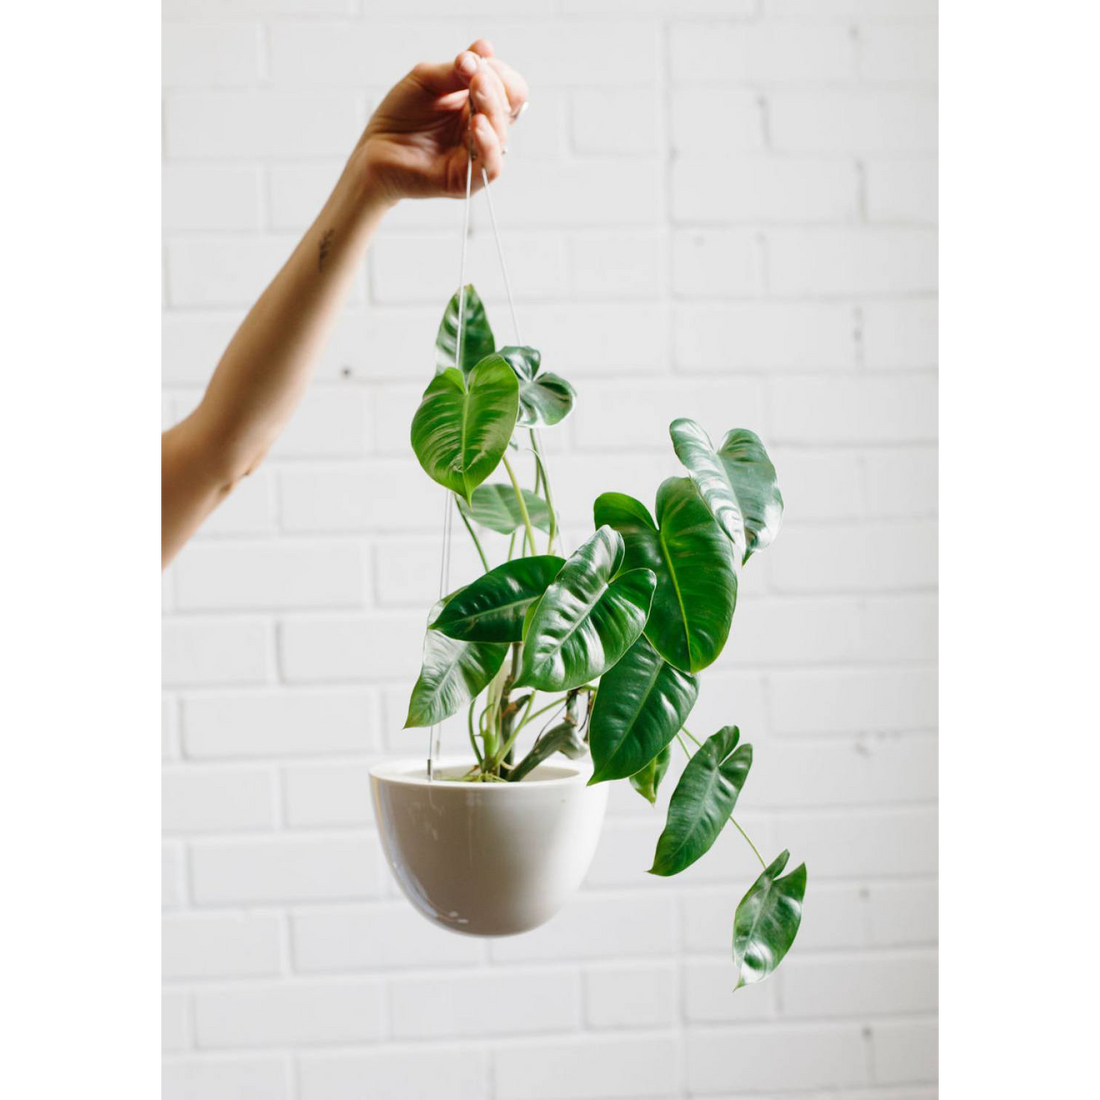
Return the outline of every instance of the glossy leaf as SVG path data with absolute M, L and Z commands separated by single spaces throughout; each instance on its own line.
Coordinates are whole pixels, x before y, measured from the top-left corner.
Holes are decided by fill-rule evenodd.
M 776 969 L 795 939 L 800 923 L 807 876 L 804 863 L 788 875 L 780 877 L 789 859 L 789 851 L 784 851 L 759 877 L 740 902 L 735 913 L 733 940 L 733 958 L 738 971 L 737 988 L 763 980 Z
M 539 555 L 506 562 L 480 577 L 453 597 L 431 625 L 431 629 L 456 639 L 484 642 L 521 642 L 524 616 L 531 604 L 540 598 L 564 564 L 564 559 L 551 555 Z
M 449 368 L 460 368 L 465 377 L 477 363 L 495 351 L 495 342 L 482 301 L 473 286 L 468 284 L 465 291 L 464 312 L 465 317 L 462 334 L 462 361 L 460 365 L 456 360 L 460 295 L 457 291 L 447 305 L 437 333 L 436 344 L 436 374 L 440 373 Z
M 541 353 L 532 347 L 508 346 L 500 349 L 499 354 L 507 360 L 515 372 L 520 386 L 520 408 L 517 424 L 525 427 L 550 426 L 558 423 L 566 417 L 572 409 L 575 398 L 575 390 L 569 382 L 554 373 L 540 373 Z
M 696 672 L 711 664 L 720 653 L 728 637 L 736 600 L 737 574 L 733 549 L 688 478 L 671 478 L 662 483 L 656 497 L 656 523 L 643 504 L 626 494 L 606 493 L 597 498 L 594 507 L 595 524 L 612 526 L 623 536 L 626 552 L 624 568 L 649 568 L 656 575 L 656 588 L 645 635 L 664 659 L 683 671 Z
M 620 572 L 624 556 L 623 539 L 610 527 L 601 527 L 568 559 L 535 608 L 526 626 L 518 686 L 532 686 L 545 691 L 563 691 L 586 684 L 612 667 L 635 642 L 643 630 L 652 600 L 655 578 L 648 569 L 636 569 Z
M 676 454 L 685 467 L 715 519 L 734 545 L 738 562 L 746 561 L 752 553 L 769 545 L 777 533 L 782 519 L 783 501 L 777 483 L 776 472 L 758 436 L 743 428 L 728 432 L 720 448 L 716 452 L 706 431 L 693 420 L 682 418 L 671 422 L 670 433 Z
M 602 677 L 593 710 L 589 733 L 594 769 L 590 783 L 628 777 L 638 771 L 670 742 L 686 720 L 697 698 L 698 686 L 694 677 L 677 669 L 663 660 L 643 635 L 627 654 Z
M 630 782 L 634 789 L 651 803 L 655 804 L 658 791 L 661 782 L 668 769 L 671 759 L 671 746 L 667 746 L 641 769 L 630 777 Z
M 405 728 L 435 725 L 455 713 L 486 687 L 499 670 L 509 649 L 508 644 L 474 643 L 452 639 L 437 631 L 428 629 L 424 644 L 421 672 L 411 695 Z M 428 622 L 436 618 L 450 598 L 439 601 L 432 609 Z
M 480 485 L 473 491 L 469 505 L 460 500 L 459 507 L 468 518 L 481 526 L 506 535 L 525 526 L 512 484 L 489 483 Z M 532 527 L 548 532 L 550 525 L 550 512 L 544 500 L 529 490 L 521 489 Z
M 518 385 L 513 372 L 500 357 L 494 355 L 477 363 L 465 382 L 460 372 L 452 368 L 436 376 L 428 386 L 413 420 L 411 434 L 413 448 L 423 468 L 432 479 L 469 501 L 473 490 L 490 475 L 500 462 L 514 428 L 518 407 Z
M 709 850 L 727 822 L 748 774 L 752 761 L 752 745 L 737 746 L 739 731 L 736 726 L 726 726 L 710 737 L 690 759 L 671 797 L 666 825 L 658 841 L 651 874 L 671 876 L 687 868 Z

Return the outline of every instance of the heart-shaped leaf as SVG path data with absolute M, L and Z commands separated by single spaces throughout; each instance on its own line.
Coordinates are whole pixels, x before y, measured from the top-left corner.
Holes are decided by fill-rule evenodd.
M 498 672 L 508 651 L 508 644 L 464 642 L 450 638 L 440 632 L 429 629 L 425 637 L 421 671 L 411 695 L 405 728 L 434 725 L 451 716 L 478 694 Z M 452 596 L 439 601 L 432 609 L 428 622 L 435 619 Z
M 783 512 L 783 500 L 777 484 L 776 472 L 758 436 L 746 429 L 736 429 L 728 432 L 720 448 L 716 452 L 706 431 L 693 420 L 682 418 L 671 422 L 670 433 L 677 456 L 687 469 L 712 515 L 734 545 L 738 562 L 746 561 L 752 553 L 769 545 L 778 532 Z
M 532 686 L 545 691 L 563 691 L 586 684 L 614 665 L 640 636 L 652 601 L 655 578 L 648 569 L 635 569 L 619 573 L 625 552 L 621 536 L 609 527 L 601 527 L 569 558 L 537 604 L 525 628 L 520 674 L 516 686 Z
M 789 851 L 784 851 L 759 877 L 740 902 L 735 913 L 733 940 L 733 958 L 739 974 L 737 988 L 763 980 L 776 969 L 795 939 L 800 923 L 807 876 L 805 863 L 784 877 L 779 877 L 789 860 Z
M 666 825 L 658 841 L 651 874 L 671 876 L 687 868 L 709 850 L 728 820 L 752 763 L 752 745 L 737 746 L 739 731 L 736 726 L 726 726 L 710 737 L 690 759 L 671 797 Z
M 667 746 L 686 720 L 697 698 L 698 688 L 695 678 L 665 662 L 643 636 L 632 647 L 602 678 L 592 713 L 589 735 L 594 766 L 593 783 L 631 776 Z
M 508 346 L 500 349 L 499 354 L 509 362 L 516 374 L 520 384 L 520 408 L 517 424 L 525 427 L 550 426 L 558 423 L 566 417 L 572 409 L 575 398 L 575 390 L 569 382 L 554 373 L 540 373 L 541 353 L 536 349 L 525 346 Z
M 506 535 L 525 526 L 514 490 L 510 484 L 496 483 L 481 484 L 473 491 L 469 505 L 460 500 L 459 507 L 468 518 L 481 526 Z M 521 489 L 533 527 L 546 531 L 550 529 L 550 513 L 547 505 L 542 498 L 529 490 Z
M 594 507 L 595 524 L 612 526 L 623 536 L 626 552 L 624 568 L 649 568 L 658 579 L 645 634 L 662 658 L 684 671 L 697 672 L 715 661 L 727 640 L 736 601 L 737 573 L 733 549 L 688 478 L 669 478 L 659 488 L 656 501 L 657 522 L 640 502 L 626 494 L 606 493 L 597 498 Z
M 478 362 L 495 351 L 495 342 L 482 301 L 473 286 L 469 284 L 465 287 L 464 322 L 462 328 L 462 363 L 456 360 L 460 293 L 456 292 L 447 305 L 436 337 L 436 374 L 440 373 L 449 368 L 459 368 L 466 376 Z
M 671 759 L 671 746 L 667 746 L 641 769 L 630 777 L 630 782 L 634 789 L 651 803 L 655 804 L 658 791 L 661 782 L 668 769 Z
M 524 616 L 529 606 L 541 596 L 564 564 L 564 559 L 549 554 L 508 561 L 480 577 L 453 597 L 431 625 L 431 629 L 460 640 L 484 642 L 521 642 Z
M 450 368 L 435 377 L 426 389 L 412 423 L 411 438 L 413 448 L 423 468 L 432 479 L 469 501 L 473 490 L 490 475 L 499 463 L 514 429 L 518 406 L 518 385 L 514 373 L 503 359 L 494 355 L 479 362 L 470 373 L 467 381 L 457 369 Z

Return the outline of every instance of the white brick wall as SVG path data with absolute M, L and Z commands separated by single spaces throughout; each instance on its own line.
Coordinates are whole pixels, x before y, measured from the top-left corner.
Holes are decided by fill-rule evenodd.
M 930 1100 L 936 1092 L 936 16 L 934 0 L 175 0 L 164 5 L 164 381 L 169 422 L 189 412 L 241 316 L 312 218 L 379 95 L 419 57 L 446 57 L 482 33 L 528 76 L 534 92 L 495 196 L 527 340 L 579 388 L 578 414 L 549 438 L 557 494 L 574 543 L 589 528 L 594 492 L 614 488 L 650 499 L 672 461 L 666 423 L 675 414 L 696 416 L 716 434 L 739 423 L 758 430 L 774 453 L 789 510 L 780 540 L 747 569 L 733 638 L 719 665 L 705 676 L 693 725 L 707 731 L 734 720 L 759 747 L 742 814 L 768 849 L 786 846 L 811 868 L 805 916 L 797 947 L 773 981 L 731 996 L 730 917 L 753 866 L 732 835 L 681 879 L 658 883 L 644 873 L 662 818 L 629 791 L 616 791 L 589 881 L 553 922 L 529 935 L 489 943 L 449 936 L 416 917 L 388 878 L 373 829 L 366 770 L 383 752 L 421 752 L 423 736 L 400 730 L 438 565 L 439 497 L 407 451 L 408 423 L 430 366 L 432 335 L 456 270 L 460 207 L 445 200 L 404 206 L 385 223 L 300 412 L 263 467 L 207 525 L 166 576 L 164 655 L 164 1039 L 167 1100 L 699 1098 Z M 484 208 L 475 207 L 470 262 L 500 337 L 512 339 Z M 453 575 L 473 575 L 475 556 L 459 539 Z

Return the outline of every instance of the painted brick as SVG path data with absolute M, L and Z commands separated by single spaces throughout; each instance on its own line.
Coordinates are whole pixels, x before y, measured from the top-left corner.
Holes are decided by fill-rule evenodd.
M 162 650 L 162 678 L 166 686 L 263 683 L 268 677 L 268 651 L 270 643 L 270 628 L 267 623 L 253 620 L 192 621 L 168 620 L 163 627 Z
M 260 77 L 262 28 L 255 24 L 200 24 L 174 26 L 169 34 L 162 35 L 162 82 L 165 87 L 227 87 L 257 83 Z
M 389 1005 L 391 1030 L 397 1039 L 520 1034 L 529 1032 L 544 1033 L 576 1029 L 580 1021 L 580 983 L 577 973 L 544 969 L 478 973 L 474 982 L 466 975 L 392 977 L 389 983 Z
M 317 755 L 353 751 L 371 751 L 379 746 L 375 695 L 369 689 L 333 690 L 300 690 L 186 697 L 182 703 L 184 747 L 188 758 L 207 759 L 286 755 Z
M 165 231 L 189 231 L 254 230 L 260 227 L 260 172 L 252 167 L 205 165 L 167 165 L 162 173 L 162 223 Z
M 387 1042 L 384 1050 L 347 1054 L 303 1055 L 298 1060 L 301 1100 L 433 1100 L 444 1095 L 450 1100 L 482 1100 L 488 1093 L 488 1070 L 485 1054 L 466 1045 L 460 1047 L 415 1045 L 411 1047 Z
M 884 90 L 862 90 L 777 91 L 768 95 L 768 117 L 772 143 L 777 150 L 796 152 L 914 152 L 927 153 L 935 150 L 937 137 L 936 97 L 925 92 Z
M 737 371 L 782 370 L 812 371 L 846 369 L 855 366 L 856 342 L 856 319 L 853 309 L 841 304 L 758 302 L 715 305 L 680 305 L 675 311 L 675 356 L 678 369 L 722 373 Z
M 670 38 L 671 72 L 674 81 L 691 83 L 784 82 L 834 81 L 851 77 L 855 71 L 855 43 L 846 27 L 809 27 L 792 24 L 721 25 L 687 23 L 673 26 Z
M 869 514 L 878 517 L 934 516 L 937 512 L 938 492 L 938 457 L 934 448 L 877 450 L 866 454 L 863 461 Z
M 569 120 L 573 148 L 576 152 L 587 155 L 642 154 L 657 154 L 660 149 L 660 128 L 661 106 L 655 89 L 617 88 L 602 88 L 573 92 Z
M 167 992 L 163 995 L 161 1013 L 162 1050 L 167 1053 L 187 1049 L 191 1044 L 191 998 L 188 994 Z
M 937 1075 L 938 1049 L 938 1029 L 935 1021 L 878 1022 L 871 1027 L 871 1038 L 873 1065 L 873 1079 L 880 1084 L 897 1084 L 934 1081 Z
M 741 1091 L 799 1090 L 820 1088 L 851 1088 L 868 1084 L 867 1062 L 863 1037 L 859 1025 L 770 1027 L 757 1025 L 740 1025 L 735 1029 L 691 1031 L 687 1035 L 686 1056 L 689 1089 L 702 1093 L 712 1093 L 735 1088 Z
M 380 890 L 381 854 L 373 838 L 357 836 L 319 837 L 252 840 L 198 841 L 192 845 L 191 860 L 195 899 L 200 904 L 256 904 L 272 902 L 350 899 L 359 899 L 377 896 Z
M 680 222 L 755 223 L 843 222 L 856 220 L 858 208 L 858 178 L 854 164 L 835 160 L 780 159 L 740 155 L 733 159 L 723 160 L 684 159 L 674 162 L 672 179 L 674 219 Z
M 873 884 L 869 890 L 870 942 L 876 946 L 888 947 L 935 944 L 937 937 L 938 913 L 938 894 L 936 884 L 922 881 L 892 883 L 886 882 Z
M 250 159 L 260 157 L 303 159 L 346 156 L 354 145 L 362 126 L 361 107 L 356 94 L 289 94 L 265 90 L 261 92 L 192 92 L 172 94 L 166 99 L 164 119 L 165 148 L 170 158 Z
M 767 238 L 770 289 L 777 295 L 877 295 L 926 293 L 935 289 L 937 274 L 936 238 L 930 231 L 919 229 L 883 229 L 870 230 L 826 229 L 777 229 L 768 231 Z
M 376 1040 L 382 1037 L 383 1015 L 381 982 L 357 979 L 343 982 L 298 982 L 291 984 L 270 984 L 212 991 L 201 991 L 195 995 L 196 1034 L 199 1047 L 220 1048 L 298 1045 Z
M 199 533 L 203 537 L 242 536 L 260 536 L 270 534 L 274 531 L 274 477 L 269 471 L 259 470 L 249 475 L 236 485 L 228 496 L 210 516 L 204 521 Z
M 280 1058 L 243 1058 L 233 1057 L 168 1063 L 164 1067 L 162 1081 L 162 1100 L 290 1100 L 291 1094 L 289 1063 Z
M 937 32 L 935 28 L 884 26 L 861 26 L 859 33 L 859 71 L 861 78 L 871 81 L 935 83 L 938 75 L 938 51 Z
M 937 307 L 934 301 L 869 302 L 862 307 L 862 341 L 864 358 L 867 366 L 874 369 L 908 369 L 933 367 L 937 360 Z
M 367 826 L 373 823 L 374 817 L 370 793 L 369 764 L 342 762 L 293 766 L 284 771 L 284 783 L 287 824 L 293 828 L 306 828 L 320 826 Z
M 713 156 L 716 148 L 731 152 L 749 152 L 761 149 L 764 143 L 763 111 L 761 99 L 756 92 L 739 89 L 677 87 L 671 91 L 671 148 L 676 154 Z
M 867 217 L 870 222 L 935 223 L 938 217 L 938 165 L 934 160 L 903 160 L 871 161 L 865 165 Z
M 834 955 L 823 957 L 792 956 L 777 974 L 780 980 L 780 999 L 782 1016 L 820 1019 L 830 1017 L 864 1017 L 870 1015 L 918 1013 L 935 1010 L 937 1002 L 937 962 L 934 952 L 858 956 Z
M 584 973 L 585 1022 L 593 1028 L 633 1028 L 666 1027 L 673 1023 L 676 1013 L 675 975 L 671 966 L 627 964 L 590 967 Z
M 571 235 L 567 243 L 567 261 L 571 292 L 588 300 L 595 298 L 625 298 L 638 299 L 657 298 L 665 290 L 664 245 L 660 235 L 641 232 L 593 232 Z
M 729 956 L 714 960 L 691 960 L 683 965 L 683 991 L 685 1016 L 690 1024 L 710 1024 L 726 1022 L 749 1022 L 766 1020 L 774 1016 L 774 991 L 765 985 L 751 987 L 734 994 L 737 978 L 737 973 Z M 724 931 L 724 939 L 729 940 L 733 909 L 727 915 L 727 926 Z
M 162 972 L 167 979 L 188 979 L 254 977 L 278 974 L 281 968 L 281 944 L 280 921 L 274 914 L 180 914 L 165 917 L 162 927 Z
M 407 903 L 403 900 L 372 905 L 303 911 L 294 914 L 291 919 L 294 966 L 296 970 L 307 973 L 341 973 L 419 967 L 448 967 L 473 965 L 482 958 L 484 945 L 475 938 L 448 934 L 411 911 Z
M 165 831 L 171 833 L 226 832 L 271 829 L 275 824 L 275 777 L 269 769 L 248 768 L 208 769 L 190 765 L 165 772 L 162 781 L 162 820 Z
M 673 237 L 673 291 L 677 297 L 752 297 L 762 293 L 764 271 L 762 242 L 759 234 L 746 230 L 710 229 L 678 230 Z
M 166 314 L 162 321 L 162 376 L 165 384 L 204 385 L 209 379 L 242 318 L 244 311 L 232 311 L 227 313 Z
M 293 682 L 328 682 L 366 680 L 388 677 L 415 677 L 419 668 L 425 626 L 423 614 L 390 614 L 354 618 L 302 618 L 287 621 L 280 626 L 280 661 L 286 680 Z
M 629 1098 L 668 1097 L 676 1089 L 676 1050 L 673 1038 L 663 1034 L 651 1037 L 587 1037 L 564 1041 L 496 1048 L 492 1055 L 496 1095 L 503 1100 L 578 1100 L 591 1098 Z
M 182 846 L 177 843 L 165 843 L 162 847 L 162 906 L 167 909 L 178 908 L 185 903 L 187 893 L 185 877 L 185 858 Z
M 360 457 L 369 449 L 371 442 L 371 401 L 369 395 L 357 387 L 344 385 L 333 387 L 315 387 L 306 396 L 271 451 L 272 458 L 303 458 Z

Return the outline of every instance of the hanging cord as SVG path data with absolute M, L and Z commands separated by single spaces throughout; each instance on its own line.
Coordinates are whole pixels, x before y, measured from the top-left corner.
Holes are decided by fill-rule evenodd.
M 456 343 L 456 366 L 461 370 L 464 328 L 467 248 L 472 187 L 472 173 L 474 152 L 472 134 L 468 138 L 468 151 L 460 271 L 460 283 Z M 441 562 L 438 599 L 442 599 L 449 589 L 454 506 L 451 491 L 445 489 Z M 439 755 L 441 734 L 441 726 L 437 723 L 430 726 L 427 765 L 427 777 L 429 782 L 434 782 L 434 764 Z

